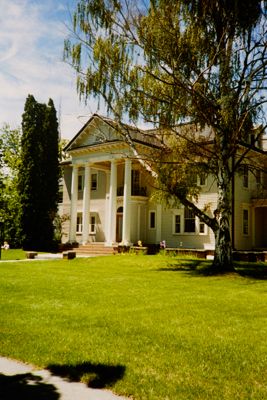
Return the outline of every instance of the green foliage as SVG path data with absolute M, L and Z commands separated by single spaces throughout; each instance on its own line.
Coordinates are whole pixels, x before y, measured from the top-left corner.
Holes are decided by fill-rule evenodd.
M 54 237 L 54 230 L 53 221 L 57 212 L 59 167 L 58 132 L 58 126 L 55 109 L 52 100 L 49 100 L 48 105 L 38 103 L 31 94 L 26 100 L 22 123 L 22 147 L 18 186 L 21 202 L 21 211 L 20 215 L 21 227 L 23 234 L 23 246 L 25 249 L 38 250 L 51 250 L 53 246 Z
M 2 164 L 1 175 L 2 173 L 0 199 L 1 204 L 0 219 L 3 223 L 3 239 L 7 241 L 13 247 L 19 247 L 21 244 L 21 234 L 19 218 L 20 212 L 20 202 L 17 184 L 18 184 L 18 174 L 20 162 L 21 146 L 21 129 L 11 129 L 9 125 L 4 125 L 1 130 L 1 143 L 0 145 L 2 157 Z

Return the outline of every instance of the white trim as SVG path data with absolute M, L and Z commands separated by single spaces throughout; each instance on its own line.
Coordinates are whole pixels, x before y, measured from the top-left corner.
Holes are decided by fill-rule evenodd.
M 197 234 L 203 236 L 207 235 L 208 233 L 208 226 L 198 218 L 197 217 L 197 222 L 196 226 Z M 203 225 L 204 227 L 204 231 L 202 232 L 200 232 L 200 226 Z
M 74 165 L 73 165 L 72 169 L 71 188 L 71 197 L 70 202 L 71 200 L 70 211 L 70 221 L 69 240 L 72 242 L 76 240 L 76 234 L 77 214 L 77 209 L 78 189 L 78 166 Z
M 162 239 L 162 206 L 163 205 L 159 204 L 157 206 L 157 211 L 156 213 L 157 217 L 156 228 L 156 242 L 159 243 Z
M 176 212 L 173 214 L 173 218 L 172 231 L 173 235 L 181 235 L 182 233 L 183 228 L 182 226 L 183 214 L 181 210 L 180 212 Z M 179 216 L 180 218 L 180 231 L 178 232 L 176 232 L 176 217 Z
M 195 232 L 185 232 L 185 219 L 184 208 L 181 208 L 183 209 L 175 210 L 173 214 L 172 225 L 172 234 L 175 236 L 183 235 L 184 236 L 192 236 L 197 235 L 204 236 L 208 235 L 208 226 L 205 224 L 201 222 L 199 218 L 195 216 Z M 176 216 L 180 216 L 180 232 L 175 232 L 176 226 Z M 200 224 L 204 224 L 204 232 L 200 232 Z
M 76 223 L 76 234 L 82 234 L 83 232 L 83 222 L 82 224 L 83 218 L 83 213 L 81 212 L 77 212 Z

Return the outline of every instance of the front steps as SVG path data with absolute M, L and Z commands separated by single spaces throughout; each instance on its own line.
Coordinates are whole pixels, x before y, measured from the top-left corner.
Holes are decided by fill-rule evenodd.
M 91 243 L 84 245 L 78 245 L 80 246 L 74 249 L 75 250 L 77 255 L 85 255 L 83 256 L 89 255 L 87 256 L 96 255 L 108 255 L 117 254 L 118 252 L 118 246 L 109 247 L 105 246 L 103 242 L 93 242 L 95 243 Z

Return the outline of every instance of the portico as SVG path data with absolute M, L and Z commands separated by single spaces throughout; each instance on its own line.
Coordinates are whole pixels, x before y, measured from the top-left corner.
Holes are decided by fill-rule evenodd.
M 104 242 L 106 246 L 113 246 L 116 242 L 117 207 L 118 171 L 118 165 L 124 170 L 123 187 L 122 239 L 120 244 L 126 246 L 131 245 L 131 188 L 132 162 L 130 158 L 126 156 L 124 158 L 112 157 L 109 159 L 90 162 L 90 159 L 83 161 L 76 160 L 72 162 L 71 185 L 71 194 L 69 238 L 70 242 L 77 242 L 77 220 L 78 210 L 80 210 L 79 214 L 82 214 L 82 229 L 80 241 L 83 245 L 91 241 L 92 235 L 90 228 L 90 217 L 95 210 L 92 206 L 92 171 L 101 171 L 105 173 L 106 179 L 106 188 L 105 199 L 107 203 L 105 207 L 105 214 L 100 223 L 101 223 L 105 238 Z M 79 202 L 79 196 L 78 183 L 80 173 L 82 177 L 83 186 L 82 191 L 82 198 Z

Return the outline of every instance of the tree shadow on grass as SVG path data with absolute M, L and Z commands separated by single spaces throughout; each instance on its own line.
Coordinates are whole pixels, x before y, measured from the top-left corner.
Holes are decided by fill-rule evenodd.
M 72 382 L 82 382 L 86 384 L 92 388 L 103 388 L 110 387 L 119 380 L 123 378 L 125 371 L 125 367 L 120 365 L 114 366 L 103 364 L 95 364 L 88 362 L 78 364 L 74 365 L 60 365 L 52 364 L 47 367 L 51 373 L 66 379 Z
M 168 263 L 166 267 L 157 269 L 159 271 L 174 272 L 185 272 L 189 276 L 203 276 L 226 275 L 226 274 L 231 275 L 235 274 L 249 279 L 260 280 L 267 280 L 267 263 L 259 262 L 248 262 L 250 263 L 242 262 L 234 262 L 234 268 L 235 268 L 233 272 L 229 272 L 225 274 L 221 273 L 216 274 L 212 268 L 212 261 L 208 260 L 194 259 L 179 259 L 179 260 Z
M 178 260 L 174 260 L 171 262 L 167 263 L 167 267 L 159 268 L 158 271 L 173 272 L 186 272 L 189 274 L 204 274 L 204 270 L 209 268 L 212 262 L 204 260 L 198 259 L 187 259 L 189 258 L 183 259 L 179 258 Z
M 257 280 L 267 280 L 267 263 L 260 262 L 258 263 L 237 263 L 235 264 L 236 272 L 241 276 L 252 279 Z
M 54 386 L 50 384 L 45 383 L 41 377 L 34 375 L 30 373 L 24 374 L 18 374 L 9 376 L 9 375 L 0 374 L 0 396 L 1 400 L 59 400 L 59 394 Z

